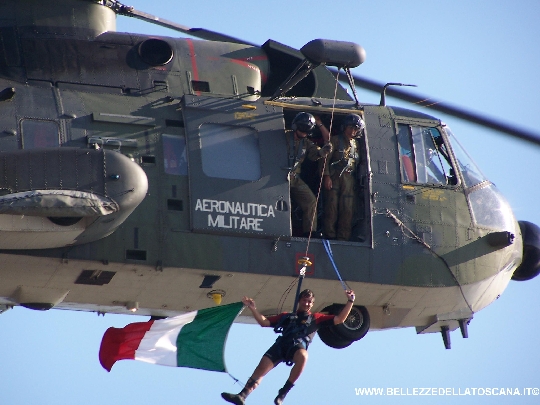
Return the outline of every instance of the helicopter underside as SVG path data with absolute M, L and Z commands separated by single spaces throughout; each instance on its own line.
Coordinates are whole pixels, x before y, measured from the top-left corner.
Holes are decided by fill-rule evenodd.
M 130 314 L 144 315 L 165 317 L 215 305 L 211 295 L 216 293 L 223 298 L 223 303 L 236 302 L 248 291 L 252 292 L 262 313 L 269 315 L 291 310 L 295 293 L 287 293 L 287 287 L 297 279 L 292 277 L 217 271 L 210 273 L 213 279 L 205 286 L 209 271 L 186 268 L 159 268 L 135 264 L 113 264 L 54 258 L 38 258 L 13 254 L 1 254 L 0 278 L 4 281 L 0 287 L 0 308 L 4 311 L 17 304 L 34 309 L 46 309 L 51 308 L 109 313 Z M 418 333 L 440 332 L 442 326 L 448 326 L 449 330 L 457 329 L 459 320 L 470 320 L 473 314 L 497 299 L 509 282 L 512 272 L 507 270 L 479 282 L 460 287 L 411 287 L 358 282 L 347 283 L 356 291 L 358 305 L 367 307 L 371 320 L 371 329 L 377 330 L 408 327 L 415 327 Z M 343 303 L 345 298 L 338 280 L 333 281 L 308 277 L 304 281 L 303 287 L 312 289 L 317 294 L 314 310 L 319 311 L 334 303 Z M 253 323 L 253 317 L 239 317 L 238 322 Z M 281 299 L 276 290 L 283 293 Z M 213 280 L 218 280 L 213 286 Z

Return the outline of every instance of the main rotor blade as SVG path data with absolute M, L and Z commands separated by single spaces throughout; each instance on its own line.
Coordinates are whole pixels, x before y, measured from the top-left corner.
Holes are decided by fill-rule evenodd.
M 386 95 L 443 113 L 456 118 L 485 127 L 540 146 L 540 135 L 479 114 L 474 112 L 423 96 L 419 95 L 394 87 L 389 87 L 386 91 Z M 112 0 L 114 11 L 119 14 L 140 19 L 155 24 L 205 40 L 242 44 L 259 47 L 259 45 L 220 33 L 202 28 L 191 28 L 135 9 L 124 5 L 118 1 Z M 367 90 L 376 92 L 380 94 L 385 84 L 353 75 L 352 77 L 356 86 Z M 338 73 L 339 79 L 348 82 L 346 74 L 340 70 Z
M 229 42 L 254 46 L 260 46 L 253 43 L 220 33 L 202 28 L 192 28 L 158 17 L 154 15 L 139 11 L 130 7 L 124 7 L 117 10 L 117 13 L 126 16 L 132 17 L 183 33 L 202 39 L 206 40 L 224 42 Z
M 486 117 L 474 112 L 439 101 L 434 100 L 424 96 L 416 94 L 394 87 L 389 87 L 386 91 L 386 95 L 424 107 L 488 128 L 534 144 L 540 147 L 540 135 L 527 130 L 515 127 L 501 121 Z M 380 94 L 385 84 L 353 75 L 353 79 L 356 86 L 368 90 L 376 92 Z M 339 71 L 339 76 L 340 80 L 347 81 L 347 75 L 343 72 Z

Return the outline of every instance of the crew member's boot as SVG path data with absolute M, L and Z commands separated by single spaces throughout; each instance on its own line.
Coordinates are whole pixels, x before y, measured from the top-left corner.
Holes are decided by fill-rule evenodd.
M 287 381 L 283 387 L 279 390 L 278 395 L 275 399 L 274 402 L 275 405 L 281 405 L 283 402 L 287 394 L 294 385 L 294 384 L 287 380 Z
M 254 380 L 251 376 L 242 391 L 238 394 L 223 393 L 221 394 L 222 398 L 228 402 L 232 403 L 236 405 L 244 405 L 246 397 L 258 386 L 258 380 Z

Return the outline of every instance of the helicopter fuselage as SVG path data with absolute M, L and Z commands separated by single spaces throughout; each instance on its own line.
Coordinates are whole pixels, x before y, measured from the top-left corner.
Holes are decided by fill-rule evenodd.
M 318 310 L 344 300 L 332 259 L 340 275 L 357 294 L 357 303 L 369 309 L 372 329 L 416 327 L 418 332 L 440 331 L 443 325 L 452 329 L 500 296 L 522 258 L 521 232 L 511 210 L 490 181 L 476 176 L 456 153 L 451 133 L 440 120 L 414 111 L 377 105 L 356 104 L 341 87 L 335 100 L 331 74 L 322 66 L 309 76 L 294 96 L 270 99 L 269 95 L 288 74 L 277 69 L 280 64 L 294 65 L 295 55 L 271 41 L 261 48 L 229 43 L 108 32 L 80 35 L 48 29 L 44 34 L 34 25 L 20 25 L 19 15 L 13 15 L 13 24 L 0 27 L 4 46 L 0 63 L 0 191 L 0 302 L 3 306 L 22 305 L 37 309 L 57 308 L 128 314 L 134 301 L 141 315 L 166 316 L 213 305 L 213 293 L 235 302 L 246 294 L 256 297 L 260 311 L 271 315 L 291 306 L 294 297 L 285 293 L 299 273 L 298 259 L 307 256 L 312 261 L 304 284 L 316 292 Z M 302 214 L 289 196 L 287 136 L 293 116 L 303 110 L 319 116 L 337 136 L 342 118 L 351 111 L 363 116 L 367 129 L 357 141 L 360 158 L 356 172 L 355 211 L 351 240 L 331 242 L 332 255 L 328 254 L 320 238 L 305 239 L 296 229 Z M 303 173 L 311 173 L 314 192 L 318 193 L 317 166 L 307 166 Z

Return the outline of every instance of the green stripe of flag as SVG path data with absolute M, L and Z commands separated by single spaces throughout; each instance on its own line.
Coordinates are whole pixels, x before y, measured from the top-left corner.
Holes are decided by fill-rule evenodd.
M 232 304 L 199 310 L 193 322 L 183 326 L 177 338 L 176 344 L 177 350 L 177 367 L 188 367 L 223 372 L 227 372 L 224 360 L 224 347 L 228 332 L 231 325 L 239 313 L 243 306 L 242 302 L 238 302 Z

